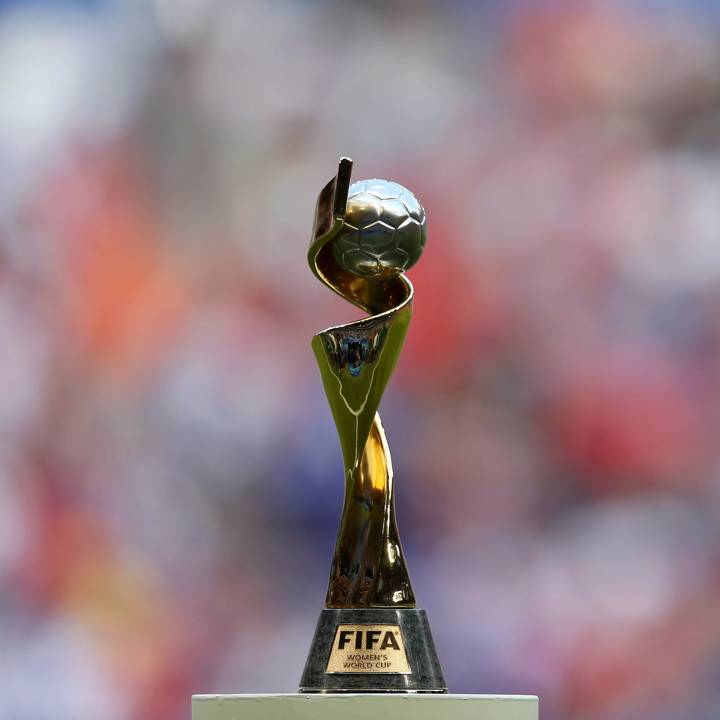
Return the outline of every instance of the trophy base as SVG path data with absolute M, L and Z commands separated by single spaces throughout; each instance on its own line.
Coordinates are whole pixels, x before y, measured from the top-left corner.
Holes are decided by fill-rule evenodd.
M 466 695 L 432 694 L 426 695 L 344 694 L 296 695 L 195 695 L 192 701 L 192 720 L 286 720 L 291 717 L 295 720 L 367 720 L 370 716 L 376 720 L 485 720 L 538 720 L 538 698 L 534 696 Z
M 425 611 L 407 608 L 370 608 L 366 609 L 341 608 L 322 610 L 299 687 L 300 693 L 447 693 L 447 688 L 437 656 Z

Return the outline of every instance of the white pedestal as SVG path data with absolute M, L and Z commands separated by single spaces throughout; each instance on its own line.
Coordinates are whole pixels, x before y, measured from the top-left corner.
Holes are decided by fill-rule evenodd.
M 192 697 L 192 720 L 369 720 L 497 720 L 538 720 L 538 698 L 533 696 L 424 694 L 287 694 L 283 695 L 197 695 Z

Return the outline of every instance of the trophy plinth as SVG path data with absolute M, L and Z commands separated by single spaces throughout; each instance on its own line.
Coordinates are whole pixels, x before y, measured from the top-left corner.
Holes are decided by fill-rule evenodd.
M 425 610 L 399 608 L 341 609 L 324 609 L 320 616 L 300 685 L 300 692 L 446 692 L 446 686 L 436 654 Z

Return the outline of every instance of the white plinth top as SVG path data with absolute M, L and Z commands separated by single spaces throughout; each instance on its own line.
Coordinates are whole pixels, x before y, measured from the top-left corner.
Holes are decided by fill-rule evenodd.
M 422 694 L 272 694 L 266 695 L 195 695 L 192 699 L 192 720 L 331 720 L 463 720 L 538 720 L 538 698 L 534 696 Z

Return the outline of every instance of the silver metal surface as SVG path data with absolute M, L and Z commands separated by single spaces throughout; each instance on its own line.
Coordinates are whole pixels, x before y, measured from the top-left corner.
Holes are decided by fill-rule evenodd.
M 379 179 L 358 181 L 350 186 L 343 226 L 333 241 L 332 248 L 334 257 L 343 268 L 356 275 L 364 277 L 391 277 L 412 267 L 419 259 L 424 249 L 427 236 L 427 221 L 423 207 L 411 192 L 397 183 Z

